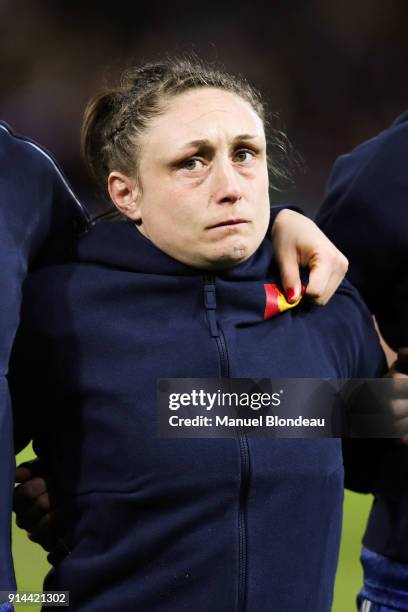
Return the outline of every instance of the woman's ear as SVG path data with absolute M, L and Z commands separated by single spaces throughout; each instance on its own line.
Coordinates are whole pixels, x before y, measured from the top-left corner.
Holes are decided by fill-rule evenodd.
M 135 179 L 121 173 L 114 171 L 109 174 L 108 181 L 108 191 L 113 202 L 120 212 L 125 216 L 137 223 L 141 223 L 140 196 L 140 190 Z

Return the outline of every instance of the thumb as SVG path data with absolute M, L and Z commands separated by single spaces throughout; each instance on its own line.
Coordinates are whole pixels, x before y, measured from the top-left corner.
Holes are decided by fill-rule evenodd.
M 295 302 L 301 296 L 301 282 L 299 270 L 299 265 L 296 257 L 286 256 L 284 258 L 279 260 L 280 273 L 282 284 L 286 297 L 289 303 Z

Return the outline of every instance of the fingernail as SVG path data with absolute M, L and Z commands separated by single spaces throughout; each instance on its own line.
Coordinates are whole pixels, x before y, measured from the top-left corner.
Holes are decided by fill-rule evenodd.
M 288 288 L 286 294 L 287 292 L 287 298 L 289 302 L 295 301 L 294 300 L 295 293 L 294 290 L 292 288 Z

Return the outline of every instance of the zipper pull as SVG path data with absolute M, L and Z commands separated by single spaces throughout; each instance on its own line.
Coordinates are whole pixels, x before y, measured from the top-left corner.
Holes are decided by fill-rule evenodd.
M 216 289 L 213 277 L 209 276 L 210 277 L 205 277 L 204 292 L 204 301 L 205 307 L 207 311 L 207 319 L 209 324 L 211 336 L 214 337 L 219 337 L 218 323 L 216 317 Z

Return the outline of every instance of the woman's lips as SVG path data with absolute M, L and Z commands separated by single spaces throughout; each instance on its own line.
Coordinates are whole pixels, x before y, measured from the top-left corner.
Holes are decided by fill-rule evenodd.
M 208 227 L 208 229 L 211 229 L 219 227 L 230 226 L 246 223 L 249 222 L 243 219 L 230 219 Z

